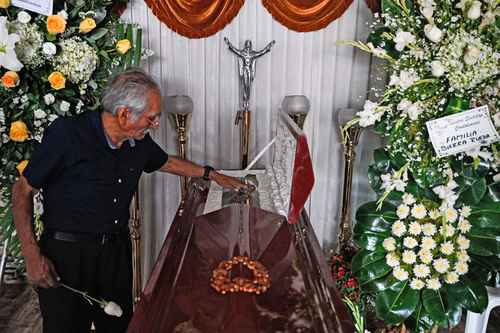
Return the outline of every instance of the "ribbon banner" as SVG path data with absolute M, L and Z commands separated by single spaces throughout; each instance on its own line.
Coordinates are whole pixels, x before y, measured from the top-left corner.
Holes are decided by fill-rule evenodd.
M 37 1 L 29 0 L 12 0 L 12 5 L 21 8 L 47 16 L 52 15 L 53 9 L 53 0 L 35 0 Z

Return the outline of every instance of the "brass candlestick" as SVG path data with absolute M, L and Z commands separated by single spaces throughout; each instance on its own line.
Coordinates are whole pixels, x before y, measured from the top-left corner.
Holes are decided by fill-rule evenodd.
M 187 134 L 189 129 L 192 116 L 193 104 L 191 97 L 184 95 L 167 96 L 167 107 L 169 118 L 177 133 L 177 142 L 178 154 L 181 159 L 186 159 L 186 146 L 188 137 Z M 183 201 L 187 192 L 189 179 L 188 177 L 180 177 L 181 197 Z
M 361 132 L 361 128 L 356 124 L 348 129 L 346 137 L 343 143 L 344 151 L 344 174 L 341 211 L 340 217 L 339 240 L 337 247 L 337 253 L 342 253 L 348 250 L 348 248 L 352 247 L 351 240 L 352 233 L 351 220 L 352 215 L 351 210 L 352 181 L 353 175 L 354 165 L 356 154 L 355 149 L 358 143 Z M 354 117 L 355 113 L 359 110 L 351 109 L 339 110 L 338 117 L 338 124 L 341 132 L 347 122 Z
M 141 250 L 140 241 L 141 243 L 140 224 L 139 195 L 138 191 L 136 191 L 132 199 L 131 205 L 130 226 L 131 226 L 130 230 L 132 245 L 132 251 L 133 259 L 132 257 L 133 279 L 133 296 L 134 306 L 139 302 L 142 289 L 142 281 L 141 258 Z
M 301 130 L 302 130 L 307 116 L 310 109 L 310 103 L 307 97 L 303 95 L 289 95 L 284 97 L 281 106 L 282 106 L 282 110 L 288 114 Z
M 251 112 L 248 110 L 241 110 L 237 112 L 235 124 L 236 125 L 240 123 L 240 145 L 241 167 L 242 169 L 246 168 L 248 164 L 249 160 L 249 152 L 250 134 L 251 116 Z

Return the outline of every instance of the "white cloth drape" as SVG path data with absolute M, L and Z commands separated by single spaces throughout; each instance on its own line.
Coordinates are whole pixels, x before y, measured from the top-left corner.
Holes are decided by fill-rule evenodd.
M 366 40 L 372 15 L 363 0 L 356 0 L 343 16 L 322 30 L 309 33 L 298 33 L 288 30 L 273 19 L 258 0 L 247 0 L 239 14 L 225 29 L 213 36 L 203 39 L 188 39 L 171 31 L 156 18 L 142 0 L 132 0 L 123 16 L 125 20 L 138 23 L 143 27 L 143 45 L 156 53 L 146 61 L 143 67 L 160 83 L 163 95 L 186 94 L 193 99 L 194 109 L 187 156 L 195 162 L 212 165 L 217 168 L 239 169 L 239 129 L 233 125 L 238 104 L 238 82 L 236 58 L 226 47 L 222 39 L 227 36 L 234 45 L 241 47 L 246 39 L 252 40 L 254 49 L 260 49 L 273 39 L 277 41 L 270 53 L 258 59 L 250 106 L 253 111 L 251 150 L 255 155 L 271 139 L 281 101 L 285 95 L 305 94 L 311 101 L 311 110 L 305 125 L 305 131 L 308 136 L 317 182 L 306 208 L 318 238 L 326 249 L 336 240 L 341 200 L 343 160 L 338 128 L 335 122 L 337 112 L 342 108 L 361 108 L 367 95 L 371 57 L 348 46 L 336 45 L 336 41 L 354 39 Z M 174 176 L 155 173 L 143 177 L 140 185 L 142 220 L 142 233 L 144 276 L 148 277 L 179 203 L 179 180 Z M 378 145 L 378 140 L 366 131 L 360 143 L 353 187 L 353 202 L 354 208 L 371 195 L 366 178 L 366 170 L 373 148 Z M 176 134 L 165 115 L 159 130 L 154 133 L 154 139 L 170 153 L 176 154 Z M 265 157 L 260 166 L 266 163 Z

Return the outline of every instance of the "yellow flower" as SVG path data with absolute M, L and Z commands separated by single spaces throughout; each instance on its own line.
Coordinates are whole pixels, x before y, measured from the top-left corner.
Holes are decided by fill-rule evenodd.
M 28 160 L 24 160 L 20 162 L 16 167 L 17 171 L 18 170 L 20 175 L 22 175 L 24 170 L 26 167 L 29 161 Z
M 121 39 L 123 40 L 119 40 L 116 44 L 116 49 L 118 53 L 123 54 L 127 53 L 130 49 L 132 47 L 131 42 L 127 39 Z
M 51 85 L 52 88 L 56 90 L 59 90 L 65 88 L 66 79 L 62 73 L 57 71 L 53 71 L 48 77 L 48 80 Z
M 84 20 L 80 22 L 79 29 L 80 32 L 83 33 L 87 33 L 91 31 L 96 27 L 96 23 L 94 19 L 90 18 L 85 18 Z
M 11 122 L 10 133 L 10 137 L 12 141 L 19 142 L 24 142 L 29 137 L 28 133 L 28 129 L 26 125 L 22 120 L 19 120 L 12 123 Z
M 8 71 L 2 76 L 1 80 L 2 84 L 5 88 L 10 88 L 14 87 L 18 84 L 19 80 L 20 79 L 18 74 L 16 72 L 12 71 Z
M 66 21 L 62 16 L 56 15 L 52 15 L 47 17 L 47 31 L 52 34 L 64 33 L 66 26 Z
M 4 8 L 5 9 L 9 7 L 11 2 L 9 1 L 11 0 L 0 0 L 0 8 Z

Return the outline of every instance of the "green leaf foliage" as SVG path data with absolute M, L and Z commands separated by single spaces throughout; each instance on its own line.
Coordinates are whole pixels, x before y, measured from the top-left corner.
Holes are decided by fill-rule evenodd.
M 419 297 L 420 291 L 411 289 L 408 281 L 401 281 L 394 284 L 381 292 L 379 292 L 376 298 L 376 312 L 378 317 L 383 319 L 387 324 L 397 324 L 402 322 L 413 314 L 417 307 L 419 302 Z

